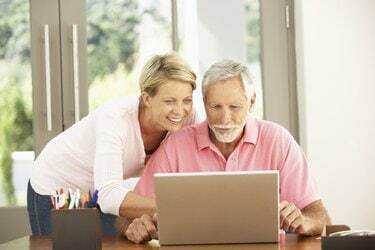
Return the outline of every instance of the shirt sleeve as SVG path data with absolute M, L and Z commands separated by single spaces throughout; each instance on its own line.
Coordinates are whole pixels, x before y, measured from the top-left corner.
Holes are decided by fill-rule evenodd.
M 137 193 L 141 195 L 150 197 L 154 198 L 155 197 L 154 174 L 156 173 L 177 172 L 174 171 L 170 160 L 167 154 L 167 146 L 168 142 L 160 145 L 158 149 L 151 157 L 147 163 L 144 171 L 141 177 L 134 190 Z
M 123 178 L 123 171 L 122 156 L 125 142 L 124 127 L 126 124 L 116 112 L 106 109 L 98 110 L 96 126 L 96 143 L 94 167 L 94 183 L 95 187 L 98 191 L 98 203 L 102 212 L 116 215 L 119 216 L 119 209 L 124 198 L 130 190 L 122 186 Z
M 311 175 L 308 165 L 307 160 L 301 148 L 289 133 L 288 133 L 283 137 L 287 137 L 288 144 L 287 142 L 285 146 L 287 147 L 285 160 L 280 169 L 280 201 L 286 200 L 295 204 L 299 209 L 303 209 L 304 207 L 317 200 L 321 200 L 317 190 L 315 182 Z

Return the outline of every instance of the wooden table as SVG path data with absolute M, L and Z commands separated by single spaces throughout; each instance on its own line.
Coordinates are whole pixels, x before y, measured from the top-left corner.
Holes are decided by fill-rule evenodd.
M 158 241 L 152 241 L 146 244 L 134 244 L 130 242 L 123 237 L 103 238 L 102 245 L 103 250 L 111 249 L 112 250 L 122 249 L 133 250 L 153 249 L 176 250 L 185 250 L 189 249 L 196 250 L 222 250 L 227 249 L 252 250 L 250 249 L 257 250 L 310 250 L 321 249 L 321 241 L 315 237 L 303 237 L 292 234 L 287 234 L 285 243 L 273 244 L 241 244 L 207 245 L 196 245 L 174 246 L 159 246 Z M 16 250 L 33 249 L 48 250 L 52 249 L 52 242 L 50 238 L 46 237 L 27 236 L 0 245 L 0 250 Z

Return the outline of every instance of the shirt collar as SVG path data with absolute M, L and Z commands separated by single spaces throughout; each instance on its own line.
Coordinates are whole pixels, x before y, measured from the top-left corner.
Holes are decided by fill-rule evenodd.
M 259 132 L 258 123 L 256 119 L 251 117 L 249 117 L 245 125 L 245 129 L 244 134 L 242 140 L 245 143 L 251 143 L 255 145 L 257 141 Z M 197 125 L 197 142 L 198 150 L 201 150 L 210 146 L 212 143 L 209 137 L 209 132 L 208 123 L 206 119 L 205 121 Z
M 207 120 L 206 120 L 201 123 L 197 125 L 197 143 L 198 149 L 199 151 L 205 148 L 209 147 L 209 146 L 211 142 L 209 136 L 208 124 Z
M 255 145 L 258 139 L 259 132 L 259 128 L 257 119 L 252 117 L 249 117 L 246 123 L 245 128 L 243 139 L 244 143 L 245 142 L 251 143 Z

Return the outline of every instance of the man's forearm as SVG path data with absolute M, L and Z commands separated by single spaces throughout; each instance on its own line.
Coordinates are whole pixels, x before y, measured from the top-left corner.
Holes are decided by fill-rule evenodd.
M 120 207 L 119 216 L 127 218 L 131 220 L 135 218 L 141 217 L 143 214 L 147 214 L 151 216 L 152 217 L 156 211 L 156 206 L 155 201 L 154 199 L 139 195 L 133 192 L 129 192 L 125 197 Z
M 304 217 L 307 231 L 302 234 L 309 235 L 317 235 L 321 234 L 324 226 L 327 225 L 331 224 L 331 220 L 326 209 L 325 208 L 322 202 L 320 200 L 312 203 L 307 206 L 301 211 Z

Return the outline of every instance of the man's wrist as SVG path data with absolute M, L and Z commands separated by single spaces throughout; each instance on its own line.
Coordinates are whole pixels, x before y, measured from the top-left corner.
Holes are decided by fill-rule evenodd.
M 310 236 L 321 234 L 322 230 L 322 227 L 320 227 L 319 223 L 312 218 L 308 216 L 304 216 L 303 214 L 303 224 L 304 232 L 300 233 L 303 235 Z

